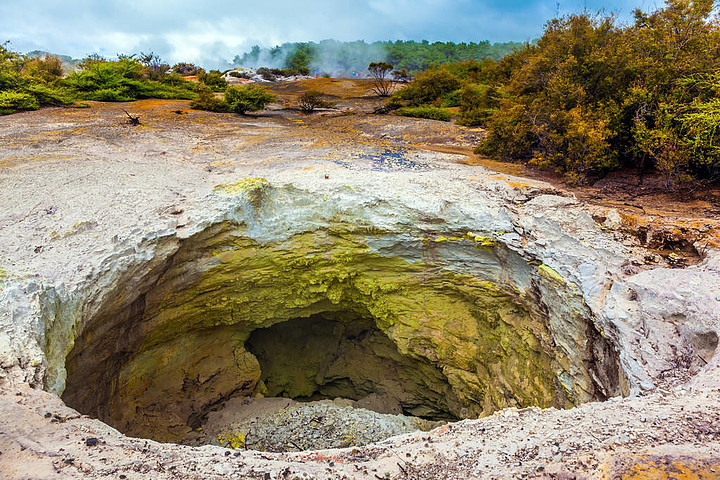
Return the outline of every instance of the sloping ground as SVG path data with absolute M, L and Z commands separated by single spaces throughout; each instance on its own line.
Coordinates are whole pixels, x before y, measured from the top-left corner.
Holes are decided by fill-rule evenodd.
M 716 478 L 720 455 L 720 359 L 715 355 L 720 327 L 720 260 L 717 249 L 718 221 L 713 217 L 670 219 L 585 202 L 549 184 L 462 164 L 466 157 L 428 152 L 415 144 L 467 149 L 481 132 L 432 121 L 360 115 L 315 118 L 284 111 L 244 117 L 187 110 L 187 102 L 144 101 L 123 106 L 141 117 L 142 127 L 127 127 L 117 105 L 94 103 L 86 110 L 51 109 L 0 118 L 2 199 L 0 210 L 0 470 L 3 478 L 501 478 Z M 221 320 L 242 308 L 261 319 L 305 317 L 317 307 L 323 311 L 371 313 L 379 328 L 405 352 L 435 363 L 457 385 L 469 382 L 462 372 L 485 365 L 482 356 L 467 358 L 434 336 L 413 342 L 412 318 L 419 312 L 400 299 L 424 294 L 422 288 L 447 288 L 452 275 L 483 280 L 482 290 L 537 301 L 537 336 L 561 356 L 549 360 L 549 383 L 572 405 L 623 392 L 631 397 L 584 404 L 568 410 L 531 408 L 519 391 L 491 397 L 503 409 L 483 419 L 463 421 L 367 446 L 328 451 L 274 454 L 215 447 L 188 447 L 126 437 L 109 426 L 65 406 L 58 396 L 67 382 L 65 359 L 74 347 L 93 338 L 105 339 L 114 353 L 133 353 L 123 342 L 140 330 L 117 336 L 89 326 L 114 326 L 94 319 L 111 318 L 168 320 L 179 311 L 181 294 L 207 305 L 217 316 L 186 315 L 187 323 L 166 323 L 201 339 L 218 320 L 228 329 L 238 322 Z M 203 273 L 215 269 L 236 276 L 250 270 L 237 260 L 257 263 L 282 290 L 281 296 L 231 298 L 215 288 L 177 290 L 168 287 L 195 277 L 195 285 L 211 285 Z M 357 258 L 386 258 L 415 271 L 416 291 Z M 185 337 L 161 328 L 144 336 L 143 352 Z M 237 233 L 205 244 L 186 241 L 206 235 L 229 222 L 239 225 Z M 276 265 L 236 247 L 241 241 L 260 251 L 286 251 Z M 290 283 L 302 263 L 324 266 L 323 275 Z M 462 339 L 469 324 L 427 314 L 428 320 L 442 319 Z M 614 379 L 597 377 L 612 370 L 602 359 L 617 359 L 620 370 Z M 249 358 L 237 349 L 247 338 L 235 336 L 231 358 Z M 198 349 L 167 350 L 164 359 L 179 358 Z M 202 268 L 187 269 L 187 258 L 203 258 Z M 513 329 L 530 345 L 537 345 L 525 329 Z M 168 362 L 152 372 L 178 371 Z M 260 341 L 254 351 L 278 348 Z M 518 347 L 498 341 L 497 346 L 510 352 Z M 497 373 L 520 372 L 512 366 Z M 109 392 L 96 387 L 97 397 Z
M 315 90 L 334 97 L 341 98 L 371 97 L 375 95 L 372 90 L 372 79 L 348 79 L 326 78 L 315 78 L 284 82 L 272 83 L 268 84 L 273 92 L 280 94 L 295 96 L 310 90 Z

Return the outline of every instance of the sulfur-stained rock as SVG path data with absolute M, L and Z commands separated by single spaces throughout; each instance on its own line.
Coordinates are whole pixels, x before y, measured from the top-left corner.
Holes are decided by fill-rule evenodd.
M 319 228 L 265 241 L 254 240 L 259 226 L 251 226 L 266 210 L 291 215 L 304 194 L 295 191 L 291 198 L 264 180 L 251 180 L 216 189 L 228 198 L 242 200 L 248 221 L 225 221 L 211 225 L 167 250 L 173 254 L 134 282 L 132 292 L 121 282 L 110 296 L 123 301 L 106 303 L 96 315 L 83 320 L 84 327 L 67 359 L 68 378 L 64 398 L 69 404 L 134 434 L 179 442 L 210 411 L 232 396 L 281 395 L 293 398 L 346 397 L 358 400 L 375 392 L 397 403 L 407 414 L 438 419 L 477 417 L 507 406 L 570 406 L 622 392 L 617 356 L 591 323 L 591 315 L 576 285 L 545 264 L 532 265 L 499 242 L 475 232 L 440 235 L 404 228 L 400 231 L 334 220 Z M 281 331 L 283 322 L 304 323 L 298 329 Z M 90 378 L 102 394 L 90 394 L 85 386 Z M 390 382 L 387 371 L 395 371 Z

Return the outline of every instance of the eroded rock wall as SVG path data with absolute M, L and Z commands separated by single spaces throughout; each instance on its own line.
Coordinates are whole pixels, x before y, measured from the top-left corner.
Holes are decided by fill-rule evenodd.
M 209 225 L 187 239 L 161 238 L 153 251 L 158 252 L 142 275 L 134 269 L 119 274 L 113 292 L 107 292 L 101 307 L 85 306 L 74 325 L 76 336 L 67 360 L 68 380 L 63 397 L 68 404 L 135 435 L 178 441 L 210 411 L 231 397 L 267 394 L 258 360 L 244 344 L 254 331 L 294 319 L 344 312 L 368 320 L 389 339 L 405 362 L 434 373 L 423 375 L 430 391 L 443 395 L 446 403 L 422 408 L 407 401 L 406 409 L 420 414 L 442 410 L 458 418 L 476 417 L 507 406 L 569 406 L 622 393 L 621 374 L 614 349 L 600 334 L 578 288 L 542 262 L 522 256 L 494 236 L 438 225 L 433 230 L 421 229 L 409 222 L 398 230 L 335 219 L 323 225 L 307 224 L 298 232 L 268 241 L 256 232 L 262 215 L 282 216 L 284 209 L 323 201 L 294 190 L 292 206 L 282 203 L 285 193 L 262 181 L 247 182 L 223 188 L 222 194 L 237 199 L 246 221 L 228 220 Z M 50 331 L 50 338 L 63 338 Z

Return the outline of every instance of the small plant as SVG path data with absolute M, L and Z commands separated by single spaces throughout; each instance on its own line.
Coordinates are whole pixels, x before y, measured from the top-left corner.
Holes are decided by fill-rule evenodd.
M 258 111 L 263 109 L 269 104 L 275 100 L 276 96 L 263 87 L 254 84 L 239 86 L 230 86 L 225 90 L 224 101 L 229 107 L 230 111 L 241 114 L 244 114 L 249 111 Z
M 227 82 L 223 77 L 221 72 L 217 70 L 211 70 L 208 72 L 202 72 L 198 73 L 198 81 L 210 87 L 213 91 L 220 92 L 224 91 L 227 86 Z
M 461 80 L 456 76 L 444 69 L 430 69 L 417 75 L 407 87 L 395 94 L 400 98 L 407 101 L 413 106 L 428 104 L 438 101 L 442 102 L 444 97 L 451 101 L 455 91 L 461 88 Z M 455 101 L 459 101 L 458 97 Z
M 257 72 L 263 79 L 264 80 L 273 82 L 277 80 L 277 75 L 281 75 L 279 71 L 274 69 L 272 70 L 265 67 L 262 67 L 257 70 Z
M 317 108 L 327 108 L 332 107 L 336 104 L 333 102 L 327 101 L 322 98 L 322 92 L 311 90 L 300 95 L 299 100 L 299 107 L 302 112 L 310 114 Z
M 220 443 L 230 448 L 235 449 L 246 448 L 246 435 L 239 431 L 235 431 L 227 435 L 218 435 L 217 438 Z
M 198 94 L 196 98 L 190 102 L 190 108 L 218 112 L 229 112 L 229 106 L 223 98 L 217 97 L 210 87 L 202 83 L 197 86 L 196 90 Z
M 235 78 L 250 79 L 251 75 L 245 72 L 237 71 L 233 70 L 228 73 L 230 76 Z

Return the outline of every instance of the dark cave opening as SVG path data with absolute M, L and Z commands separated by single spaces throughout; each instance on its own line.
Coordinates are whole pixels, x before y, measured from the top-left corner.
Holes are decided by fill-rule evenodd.
M 372 319 L 363 318 L 352 312 L 329 312 L 304 318 L 298 318 L 253 331 L 246 343 L 246 349 L 258 358 L 267 395 L 305 401 L 339 398 L 345 398 L 357 401 L 357 406 L 382 413 L 401 414 L 435 420 L 457 420 L 457 399 L 441 370 L 425 359 L 402 354 L 391 340 L 376 327 Z

